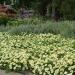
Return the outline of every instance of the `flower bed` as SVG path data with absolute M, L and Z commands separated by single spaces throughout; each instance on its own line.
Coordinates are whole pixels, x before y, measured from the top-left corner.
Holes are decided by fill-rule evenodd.
M 21 36 L 17 35 L 19 36 L 10 36 L 9 34 L 5 33 L 0 33 L 0 68 L 8 70 L 12 70 L 19 71 L 28 70 L 32 71 L 35 75 L 69 75 L 67 74 L 74 75 L 75 73 L 75 53 L 74 44 L 75 40 L 73 39 L 66 39 L 59 35 L 47 34 L 38 34 L 40 35 L 32 34 L 28 34 L 30 35 L 25 34 Z

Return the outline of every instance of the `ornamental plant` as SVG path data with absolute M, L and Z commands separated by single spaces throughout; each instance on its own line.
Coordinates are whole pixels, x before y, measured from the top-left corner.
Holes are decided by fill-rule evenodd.
M 23 36 L 17 35 L 18 36 L 14 35 L 12 36 L 7 33 L 0 33 L 0 68 L 3 69 L 17 71 L 23 71 L 28 70 L 32 71 L 34 75 L 74 75 L 75 73 L 75 46 L 74 48 L 75 44 L 75 39 L 73 39 L 67 38 L 67 39 L 59 35 L 55 35 L 48 33 L 50 34 L 37 34 L 39 35 L 33 34 L 26 34 L 26 33 L 22 35 Z
M 5 25 L 6 26 L 8 22 L 9 18 L 8 17 L 5 13 L 0 13 L 0 25 Z

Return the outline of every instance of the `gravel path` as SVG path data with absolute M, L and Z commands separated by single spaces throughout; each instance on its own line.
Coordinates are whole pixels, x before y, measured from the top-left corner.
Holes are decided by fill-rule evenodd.
M 8 73 L 3 70 L 0 70 L 0 75 L 24 75 L 22 74 L 17 73 L 13 72 L 10 72 Z
M 6 71 L 2 70 L 0 70 L 0 75 L 33 75 L 33 74 L 29 72 L 25 72 L 22 74 L 14 72 L 11 72 L 7 73 Z

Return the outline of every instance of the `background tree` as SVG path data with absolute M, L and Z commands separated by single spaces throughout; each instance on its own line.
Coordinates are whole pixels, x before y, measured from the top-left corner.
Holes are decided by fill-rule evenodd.
M 57 11 L 59 11 L 61 17 L 63 14 L 63 18 L 66 19 L 72 19 L 70 20 L 75 19 L 75 0 L 0 0 L 0 4 L 3 4 L 5 1 L 7 5 L 8 4 L 15 6 L 14 7 L 19 9 L 21 7 L 25 7 L 27 9 L 32 9 L 39 15 L 44 16 L 48 16 L 52 18 L 56 16 Z

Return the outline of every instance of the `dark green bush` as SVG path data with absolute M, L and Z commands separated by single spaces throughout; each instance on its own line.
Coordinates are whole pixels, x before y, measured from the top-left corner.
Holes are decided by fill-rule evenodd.
M 5 25 L 6 26 L 9 20 L 10 19 L 6 16 L 0 16 L 0 25 Z

